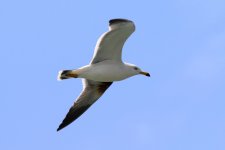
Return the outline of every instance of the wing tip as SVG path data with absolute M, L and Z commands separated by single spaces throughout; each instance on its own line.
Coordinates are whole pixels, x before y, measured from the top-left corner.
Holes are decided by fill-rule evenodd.
M 70 124 L 82 115 L 91 105 L 80 106 L 79 107 L 77 103 L 74 104 L 77 104 L 77 108 L 76 105 L 72 106 L 66 116 L 62 122 L 59 126 L 57 130 L 58 131 L 64 128 Z
M 61 130 L 60 128 L 57 128 L 56 132 L 57 130 L 57 132 Z
M 123 22 L 133 22 L 127 19 L 117 18 L 115 19 L 113 19 L 109 20 L 109 24 L 111 27 L 111 25 Z
M 69 124 L 65 124 L 64 121 L 58 126 L 57 131 L 58 132 L 59 131 L 68 125 Z

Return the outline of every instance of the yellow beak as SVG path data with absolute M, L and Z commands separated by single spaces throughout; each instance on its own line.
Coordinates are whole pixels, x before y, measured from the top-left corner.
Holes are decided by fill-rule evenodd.
M 150 77 L 150 74 L 147 72 L 145 72 L 141 71 L 140 74 Z

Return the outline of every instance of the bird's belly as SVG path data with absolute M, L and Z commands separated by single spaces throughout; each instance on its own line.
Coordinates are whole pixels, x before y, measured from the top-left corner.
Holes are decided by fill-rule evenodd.
M 104 64 L 100 64 L 92 65 L 91 68 L 84 72 L 81 77 L 84 78 L 96 81 L 103 82 L 110 82 L 122 80 L 128 78 L 128 77 L 124 72 L 124 68 L 122 64 L 117 64 L 104 62 Z

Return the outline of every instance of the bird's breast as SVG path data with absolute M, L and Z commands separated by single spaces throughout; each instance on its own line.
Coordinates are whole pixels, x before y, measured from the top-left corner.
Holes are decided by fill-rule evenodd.
M 108 60 L 106 61 L 105 61 L 90 65 L 87 67 L 85 69 L 79 76 L 82 78 L 90 79 L 91 80 L 102 82 L 110 82 L 122 80 L 128 78 L 129 76 L 126 71 L 126 68 L 122 62 L 117 62 Z

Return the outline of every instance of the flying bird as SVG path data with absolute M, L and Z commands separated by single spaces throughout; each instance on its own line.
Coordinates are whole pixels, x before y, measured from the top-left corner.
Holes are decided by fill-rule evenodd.
M 69 111 L 57 130 L 58 131 L 65 127 L 71 123 L 79 117 L 97 100 L 98 100 L 114 81 L 118 81 L 123 80 L 132 76 L 140 74 L 150 77 L 150 74 L 141 70 L 140 68 L 135 65 L 123 62 L 121 57 L 122 53 L 122 49 L 125 42 L 128 38 L 135 30 L 135 26 L 133 22 L 129 20 L 125 19 L 113 19 L 109 21 L 109 30 L 101 35 L 96 44 L 93 57 L 89 65 L 87 65 L 75 70 L 64 70 L 59 72 L 58 77 L 59 80 L 67 79 L 72 78 L 82 78 L 83 89 L 80 95 L 69 110 Z

